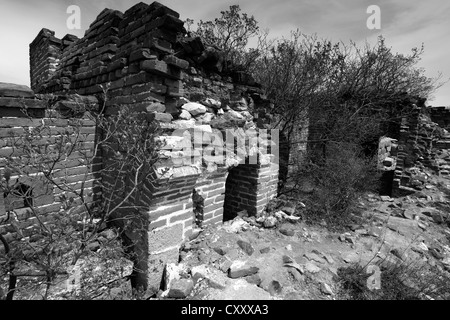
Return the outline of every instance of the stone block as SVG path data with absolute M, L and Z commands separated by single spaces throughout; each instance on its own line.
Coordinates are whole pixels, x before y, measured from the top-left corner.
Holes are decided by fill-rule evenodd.
M 178 263 L 179 253 L 179 249 L 173 249 L 157 254 L 149 254 L 146 269 L 147 290 L 150 294 L 159 292 L 161 282 L 163 278 L 164 270 L 167 263 Z
M 24 85 L 21 85 L 9 83 L 0 82 L 0 96 L 9 97 L 19 97 L 30 98 L 34 98 L 34 92 L 28 87 Z

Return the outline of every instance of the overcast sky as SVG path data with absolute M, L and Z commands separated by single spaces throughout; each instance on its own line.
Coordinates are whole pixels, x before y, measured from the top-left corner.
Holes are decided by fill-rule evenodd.
M 321 37 L 336 41 L 342 40 L 347 44 L 350 39 L 360 44 L 367 40 L 373 44 L 381 33 L 386 39 L 386 44 L 393 48 L 394 52 L 409 53 L 411 48 L 425 45 L 425 52 L 420 63 L 428 76 L 436 76 L 440 70 L 447 80 L 450 76 L 450 1 L 440 0 L 413 1 L 407 0 L 256 0 L 161 0 L 160 2 L 180 13 L 181 19 L 210 20 L 220 15 L 220 11 L 228 9 L 230 5 L 237 4 L 241 7 L 242 11 L 254 16 L 262 29 L 269 28 L 271 37 L 289 36 L 289 32 L 298 28 L 303 32 L 309 34 L 316 33 Z M 135 0 L 0 0 L 0 82 L 9 82 L 30 85 L 28 52 L 30 43 L 43 27 L 56 31 L 56 36 L 60 38 L 69 33 L 82 37 L 89 25 L 104 8 L 116 9 L 123 12 L 140 1 Z M 381 30 L 369 30 L 365 24 L 370 15 L 366 11 L 369 5 L 378 5 L 381 10 Z M 71 5 L 78 5 L 81 10 L 81 30 L 69 30 L 66 22 L 69 16 L 66 9 Z M 432 105 L 450 105 L 450 81 L 434 94 L 436 98 L 427 102 Z M 149 4 L 153 1 L 143 1 Z

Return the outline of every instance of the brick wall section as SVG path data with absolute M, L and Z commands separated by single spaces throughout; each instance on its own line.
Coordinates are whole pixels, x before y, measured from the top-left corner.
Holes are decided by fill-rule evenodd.
M 11 112 L 0 113 L 0 171 L 3 175 L 7 162 L 6 158 L 11 156 L 26 155 L 18 146 L 22 141 L 24 130 L 35 128 L 43 123 L 50 125 L 52 136 L 44 136 L 39 140 L 35 140 L 36 144 L 48 142 L 50 147 L 55 144 L 54 137 L 60 132 L 71 130 L 71 123 L 72 119 L 56 118 L 57 113 L 53 110 L 50 117 L 50 112 L 43 101 L 36 99 L 33 92 L 26 87 L 7 84 L 0 84 L 0 111 L 3 107 Z M 95 134 L 95 122 L 84 117 L 80 129 L 80 138 L 83 142 L 82 149 L 77 149 L 68 157 L 58 162 L 55 168 L 54 174 L 56 181 L 65 177 L 68 184 L 75 190 L 80 190 L 82 181 L 86 181 L 84 188 L 86 194 L 92 191 L 94 177 L 90 175 L 85 178 L 85 174 L 88 170 L 86 166 L 80 162 L 79 152 L 92 150 Z M 33 205 L 44 222 L 51 223 L 53 215 L 61 210 L 62 204 L 59 197 L 62 193 L 57 189 L 52 187 L 42 175 L 32 176 L 18 176 L 16 171 L 12 170 L 10 184 L 17 181 L 31 188 Z M 22 197 L 10 194 L 4 199 L 2 193 L 0 205 L 0 220 L 5 219 L 6 211 L 10 211 L 11 217 L 8 222 L 0 225 L 0 231 L 8 241 L 13 241 L 18 238 L 17 230 L 11 224 L 11 220 L 16 220 L 19 227 L 24 230 L 23 236 L 33 242 L 39 239 L 33 232 L 36 221 L 27 204 Z M 34 112 L 35 117 L 29 118 L 20 110 L 24 105 Z M 80 206 L 75 205 L 71 213 L 81 214 Z
M 228 170 L 220 170 L 220 171 L 209 177 L 200 181 L 198 181 L 195 187 L 196 191 L 203 197 L 204 201 L 202 226 L 215 225 L 223 222 L 224 205 L 225 195 L 225 187 L 226 181 L 228 174 Z
M 54 36 L 55 32 L 44 28 L 39 33 L 32 43 L 30 45 L 30 68 L 31 88 L 34 90 L 38 90 L 45 82 L 49 80 L 56 70 L 60 61 L 62 41 Z
M 450 147 L 450 136 L 447 131 L 442 127 L 448 126 L 448 109 L 441 107 L 436 107 L 424 109 L 413 105 L 412 112 L 401 120 L 400 135 L 398 142 L 397 162 L 394 174 L 393 183 L 393 194 L 398 195 L 409 191 L 409 188 L 421 188 L 422 183 L 415 178 L 414 173 L 409 169 L 416 166 L 428 168 L 443 176 L 448 176 L 450 168 L 450 159 L 446 156 Z M 440 122 L 435 124 L 434 120 Z

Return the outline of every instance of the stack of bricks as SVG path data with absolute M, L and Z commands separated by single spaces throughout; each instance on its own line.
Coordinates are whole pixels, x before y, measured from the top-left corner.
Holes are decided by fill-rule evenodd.
M 1 198 L 0 207 L 0 221 L 4 221 L 9 211 L 10 219 L 0 226 L 0 232 L 11 244 L 18 239 L 30 240 L 32 242 L 39 240 L 40 236 L 36 232 L 37 221 L 30 209 L 31 204 L 44 223 L 51 223 L 55 215 L 62 210 L 63 204 L 59 197 L 64 193 L 52 186 L 40 171 L 35 175 L 41 163 L 36 166 L 26 166 L 26 160 L 27 154 L 22 148 L 25 130 L 32 129 L 45 125 L 51 128 L 52 135 L 34 136 L 33 143 L 50 148 L 55 145 L 55 135 L 73 130 L 73 138 L 81 142 L 80 147 L 56 163 L 53 171 L 55 182 L 60 184 L 63 179 L 72 190 L 80 191 L 82 187 L 86 195 L 93 190 L 93 178 L 85 164 L 81 162 L 82 158 L 81 154 L 87 154 L 93 150 L 96 129 L 94 121 L 86 118 L 80 118 L 79 135 L 78 130 L 74 129 L 71 118 L 65 118 L 56 114 L 57 110 L 50 110 L 44 101 L 36 98 L 33 91 L 25 86 L 4 83 L 0 83 L 0 172 L 3 179 L 8 161 L 24 156 L 23 162 L 16 171 L 13 167 L 8 169 L 11 175 L 9 181 L 11 187 L 27 188 L 29 192 L 29 199 L 22 189 L 16 193 L 12 192 Z M 79 202 L 75 202 L 71 212 L 76 215 L 81 214 L 83 206 Z M 73 97 L 59 97 L 61 103 L 73 103 Z M 82 101 L 97 101 L 92 97 L 85 97 Z M 17 233 L 17 226 L 21 230 L 21 234 Z M 90 202 L 92 198 L 88 197 L 86 202 Z M 84 103 L 77 99 L 77 104 Z M 66 194 L 67 198 L 73 195 Z M 45 152 L 42 148 L 40 152 Z M 24 175 L 19 175 L 20 171 Z

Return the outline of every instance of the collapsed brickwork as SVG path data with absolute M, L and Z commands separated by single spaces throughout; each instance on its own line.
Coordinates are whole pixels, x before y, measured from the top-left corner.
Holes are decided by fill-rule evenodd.
M 228 220 L 240 210 L 245 210 L 254 215 L 262 211 L 266 203 L 276 195 L 278 172 L 276 136 L 258 127 L 257 110 L 268 104 L 262 91 L 249 74 L 242 72 L 229 72 L 223 69 L 224 57 L 215 49 L 203 46 L 201 39 L 188 37 L 178 13 L 154 1 L 151 5 L 139 3 L 123 13 L 115 10 L 105 9 L 100 13 L 81 39 L 68 34 L 61 39 L 56 38 L 53 31 L 42 29 L 30 46 L 30 64 L 31 86 L 37 94 L 55 94 L 63 99 L 64 111 L 74 107 L 68 96 L 77 94 L 83 97 L 96 94 L 107 115 L 112 115 L 125 108 L 150 115 L 161 127 L 159 159 L 155 166 L 155 180 L 145 183 L 144 188 L 148 193 L 145 212 L 139 212 L 140 216 L 145 215 L 145 232 L 128 229 L 125 236 L 135 241 L 137 282 L 153 292 L 158 291 L 165 264 L 170 261 L 177 261 L 180 245 L 191 236 L 195 228 L 218 224 L 224 220 L 224 209 Z M 41 107 L 38 119 L 45 118 L 45 107 Z M 103 164 L 108 165 L 108 157 L 103 155 Z M 1 118 L 2 126 L 10 121 Z M 19 128 L 23 121 L 14 120 Z

